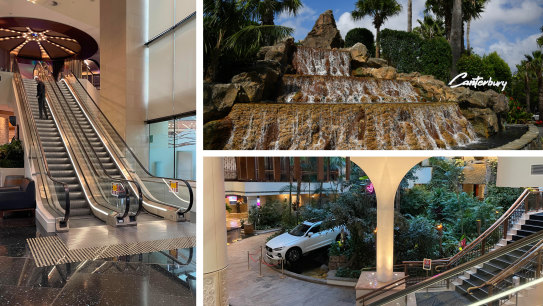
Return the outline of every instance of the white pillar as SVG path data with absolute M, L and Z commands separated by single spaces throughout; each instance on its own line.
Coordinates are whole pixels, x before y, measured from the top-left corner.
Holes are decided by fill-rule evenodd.
M 204 178 L 203 179 L 203 212 L 203 230 L 204 282 L 204 305 L 209 306 L 219 305 L 223 306 L 228 305 L 228 294 L 226 288 L 226 279 L 227 257 L 226 245 L 227 241 L 226 228 L 226 219 L 225 198 L 223 158 L 219 157 L 205 157 L 203 165 Z
M 351 161 L 358 165 L 368 176 L 373 184 L 376 193 L 377 203 L 377 238 L 376 257 L 377 269 L 376 273 L 378 282 L 389 282 L 393 280 L 394 229 L 394 200 L 397 189 L 401 181 L 407 172 L 418 163 L 427 158 L 424 157 L 351 157 Z

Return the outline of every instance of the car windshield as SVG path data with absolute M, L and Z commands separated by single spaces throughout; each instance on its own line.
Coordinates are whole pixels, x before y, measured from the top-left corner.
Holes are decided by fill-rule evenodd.
M 307 225 L 302 223 L 303 224 L 300 224 L 290 231 L 289 234 L 290 234 L 294 236 L 301 236 L 305 234 L 310 227 L 310 226 Z

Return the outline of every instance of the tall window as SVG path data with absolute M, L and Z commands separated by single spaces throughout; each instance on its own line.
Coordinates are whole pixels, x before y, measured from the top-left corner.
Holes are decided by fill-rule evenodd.
M 195 180 L 196 172 L 196 115 L 177 117 L 170 120 L 149 123 L 149 160 L 150 172 L 154 175 L 162 177 L 169 177 L 181 179 Z
M 194 180 L 196 171 L 195 164 L 196 159 L 195 132 L 196 120 L 195 116 L 196 102 L 196 19 L 191 17 L 196 9 L 196 0 L 168 0 L 154 1 L 148 0 L 148 7 L 148 94 L 149 152 L 149 168 L 152 174 L 159 176 Z M 169 118 L 164 121 L 158 118 Z

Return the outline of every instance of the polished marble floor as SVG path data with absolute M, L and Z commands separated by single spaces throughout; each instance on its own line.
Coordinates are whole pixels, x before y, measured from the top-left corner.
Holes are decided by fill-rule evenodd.
M 194 250 L 184 249 L 171 252 L 161 252 L 88 261 L 37 268 L 25 240 L 43 235 L 35 224 L 34 218 L 23 213 L 9 215 L 4 219 L 0 219 L 0 305 L 195 305 L 195 275 L 196 267 Z

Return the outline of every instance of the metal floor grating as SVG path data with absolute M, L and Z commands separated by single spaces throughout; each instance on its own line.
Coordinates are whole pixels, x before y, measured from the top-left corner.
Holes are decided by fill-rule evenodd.
M 144 241 L 103 246 L 74 249 L 70 250 L 59 236 L 52 236 L 27 239 L 28 245 L 38 267 L 50 266 L 60 264 L 114 257 L 169 250 L 195 247 L 196 241 L 196 236 L 191 236 L 160 240 Z

